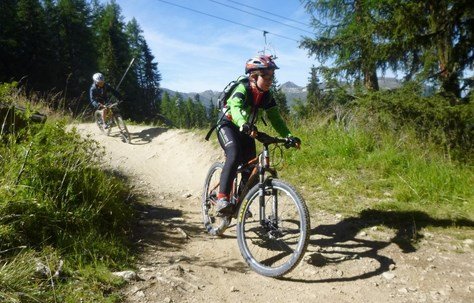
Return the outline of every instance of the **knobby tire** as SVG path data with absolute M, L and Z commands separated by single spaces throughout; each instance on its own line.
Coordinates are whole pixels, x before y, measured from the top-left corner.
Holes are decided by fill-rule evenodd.
M 287 274 L 297 266 L 303 257 L 309 241 L 310 221 L 308 209 L 303 199 L 292 186 L 282 180 L 270 178 L 265 181 L 264 199 L 265 209 L 264 220 L 260 221 L 260 209 L 259 186 L 254 186 L 247 194 L 239 211 L 237 226 L 237 238 L 240 251 L 248 265 L 259 274 L 270 277 L 277 277 Z M 275 196 L 277 197 L 277 206 L 276 217 L 273 212 Z
M 123 119 L 120 115 L 115 115 L 114 117 L 115 123 L 119 129 L 119 131 L 123 141 L 126 143 L 131 143 L 131 139 L 130 134 L 126 125 Z
M 216 162 L 210 168 L 205 179 L 201 201 L 201 207 L 203 219 L 204 227 L 208 233 L 215 236 L 222 235 L 229 225 L 230 225 L 231 217 L 225 217 L 217 216 L 217 213 L 215 205 L 217 201 L 217 196 L 219 189 L 220 179 L 221 173 L 223 169 L 224 163 Z
M 110 136 L 110 128 L 106 129 L 105 129 L 103 124 L 102 115 L 101 111 L 98 110 L 94 112 L 95 122 L 101 132 L 102 133 L 108 136 L 109 134 Z

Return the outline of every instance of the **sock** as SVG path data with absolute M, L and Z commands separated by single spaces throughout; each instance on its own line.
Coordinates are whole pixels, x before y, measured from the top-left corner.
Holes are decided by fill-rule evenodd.
M 229 195 L 228 195 L 224 193 L 218 193 L 217 196 L 218 199 L 225 198 L 227 199 L 225 200 L 229 200 Z

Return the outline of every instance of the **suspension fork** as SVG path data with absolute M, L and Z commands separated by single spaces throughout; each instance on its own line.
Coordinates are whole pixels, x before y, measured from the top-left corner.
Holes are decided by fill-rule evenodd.
M 259 176 L 259 188 L 258 192 L 259 198 L 259 210 L 260 208 L 259 215 L 260 223 L 263 227 L 265 224 L 265 181 L 264 176 L 265 178 L 265 172 L 263 167 L 259 166 L 258 170 Z
M 259 179 L 259 200 L 260 212 L 259 217 L 261 225 L 264 226 L 266 225 L 265 196 L 265 185 L 266 187 L 265 180 L 265 172 L 269 169 L 270 165 L 269 156 L 268 146 L 264 144 L 264 150 L 260 156 L 258 169 Z M 272 208 L 273 214 L 276 210 L 276 204 L 274 201 Z M 273 188 L 272 191 L 273 194 Z
M 277 227 L 278 219 L 278 198 L 277 191 L 273 188 L 271 183 L 265 185 L 264 171 L 259 174 L 260 179 L 259 186 L 259 193 L 260 215 L 260 223 L 265 226 L 268 225 L 266 215 L 265 198 L 269 195 L 265 193 L 271 190 L 271 216 L 268 218 L 272 221 L 270 223 L 275 227 Z M 267 191 L 265 188 L 267 185 Z

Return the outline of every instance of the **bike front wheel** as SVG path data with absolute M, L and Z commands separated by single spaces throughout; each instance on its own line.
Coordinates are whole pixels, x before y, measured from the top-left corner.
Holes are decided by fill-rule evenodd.
M 220 178 L 223 168 L 223 163 L 217 162 L 212 165 L 207 174 L 203 188 L 201 203 L 201 208 L 204 226 L 207 232 L 212 235 L 222 235 L 229 225 L 230 225 L 231 217 L 225 217 L 219 216 L 216 210 L 217 196 L 219 190 L 220 182 Z
M 119 129 L 119 131 L 123 141 L 126 143 L 131 143 L 131 139 L 130 134 L 126 125 L 123 119 L 120 115 L 115 115 L 114 119 L 115 121 L 115 123 Z
M 246 262 L 253 270 L 262 275 L 272 277 L 277 277 L 287 274 L 295 268 L 303 257 L 309 241 L 310 221 L 308 209 L 303 199 L 292 186 L 282 180 L 274 179 L 267 179 L 262 195 L 260 195 L 259 185 L 254 186 L 247 194 L 239 211 L 237 226 L 237 238 L 240 251 Z
M 102 111 L 100 110 L 96 110 L 94 114 L 95 122 L 101 132 L 106 135 L 110 135 L 110 128 L 107 128 L 107 129 L 103 126 L 105 126 L 104 122 L 102 118 Z

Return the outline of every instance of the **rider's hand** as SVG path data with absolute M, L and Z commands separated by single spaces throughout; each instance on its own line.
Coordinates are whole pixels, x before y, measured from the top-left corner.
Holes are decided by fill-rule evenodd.
M 103 103 L 99 103 L 99 104 L 98 108 L 101 109 L 105 108 L 105 105 Z
M 294 147 L 298 149 L 300 148 L 301 144 L 301 140 L 297 137 L 289 136 L 287 139 L 287 143 L 285 145 L 288 147 Z
M 257 127 L 254 125 L 248 123 L 244 123 L 240 128 L 240 132 L 241 132 L 248 135 L 253 138 L 255 138 L 257 135 Z

